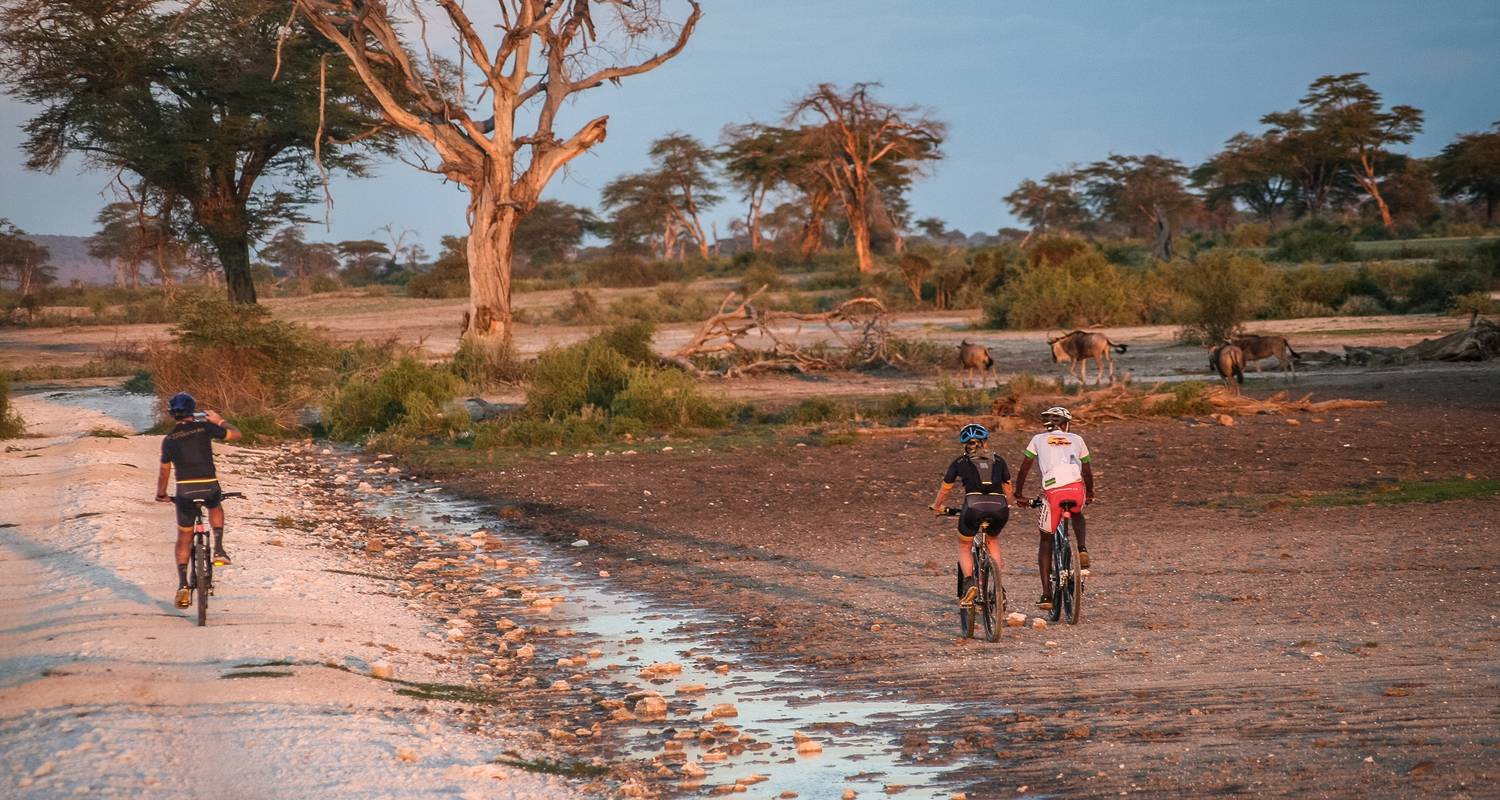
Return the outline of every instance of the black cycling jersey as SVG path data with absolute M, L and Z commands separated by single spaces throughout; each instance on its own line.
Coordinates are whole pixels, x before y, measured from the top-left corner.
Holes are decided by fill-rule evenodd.
M 945 474 L 944 483 L 951 484 L 961 480 L 966 493 L 1001 493 L 1003 484 L 1010 482 L 1011 478 L 1008 466 L 1003 458 L 993 454 L 986 454 L 975 459 L 965 454 L 954 460 Z M 988 479 L 984 479 L 984 464 L 988 462 Z
M 178 423 L 163 439 L 160 463 L 170 463 L 175 467 L 177 483 L 211 480 L 216 477 L 211 440 L 216 439 L 223 441 L 227 438 L 227 431 L 224 427 L 207 421 L 191 420 Z

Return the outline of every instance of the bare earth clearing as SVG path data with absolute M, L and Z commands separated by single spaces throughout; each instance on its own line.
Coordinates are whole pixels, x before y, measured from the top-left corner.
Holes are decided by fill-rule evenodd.
M 1090 515 L 1091 570 L 1082 625 L 1008 630 L 996 645 L 956 640 L 951 521 L 935 521 L 923 511 L 955 447 L 943 437 L 882 440 L 833 449 L 774 444 L 712 449 L 691 445 L 667 452 L 525 459 L 443 478 L 490 502 L 521 501 L 536 528 L 562 543 L 582 535 L 604 550 L 595 563 L 638 588 L 734 614 L 744 625 L 722 633 L 775 659 L 806 664 L 839 689 L 912 698 L 982 699 L 990 710 L 896 731 L 912 760 L 964 768 L 973 797 L 1013 796 L 1019 789 L 1067 796 L 1247 794 L 1344 797 L 1493 796 L 1500 728 L 1496 572 L 1498 498 L 1492 494 L 1444 503 L 1300 507 L 1313 496 L 1381 482 L 1500 476 L 1500 373 L 1492 366 L 1473 366 L 1435 375 L 1388 373 L 1341 381 L 1336 396 L 1386 398 L 1390 407 L 1296 419 L 1249 417 L 1228 428 L 1171 420 L 1084 428 L 1096 457 L 1100 501 Z M 1011 609 L 1027 611 L 1038 590 L 1031 513 L 1014 512 L 1003 538 Z M 1011 433 L 997 442 L 1000 453 L 1016 456 L 1026 437 Z M 1334 397 L 1308 377 L 1300 387 Z

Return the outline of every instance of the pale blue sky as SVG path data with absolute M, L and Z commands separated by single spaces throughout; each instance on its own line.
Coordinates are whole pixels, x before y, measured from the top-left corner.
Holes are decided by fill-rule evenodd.
M 988 231 L 1013 223 L 999 199 L 1024 178 L 1110 153 L 1162 153 L 1195 165 L 1239 130 L 1255 129 L 1260 114 L 1293 106 L 1308 83 L 1323 73 L 1362 71 L 1390 103 L 1408 103 L 1426 110 L 1427 128 L 1411 149 L 1420 155 L 1435 153 L 1457 133 L 1484 129 L 1500 119 L 1500 1 L 1413 2 L 1284 0 L 1188 2 L 916 0 L 704 0 L 705 18 L 685 53 L 654 72 L 586 93 L 560 118 L 559 133 L 598 114 L 611 115 L 609 138 L 550 185 L 545 195 L 581 205 L 595 206 L 599 188 L 614 176 L 644 167 L 650 139 L 676 129 L 713 141 L 725 123 L 780 119 L 789 101 L 817 82 L 880 81 L 884 101 L 925 106 L 951 127 L 945 160 L 911 194 L 916 217 L 937 216 L 965 232 Z M 336 181 L 332 231 L 312 225 L 311 239 L 363 238 L 388 221 L 417 231 L 432 251 L 440 234 L 462 232 L 464 196 L 460 189 L 397 162 L 382 166 L 375 179 Z M 24 172 L 18 145 L 28 110 L 7 98 L 0 101 L 0 215 L 35 233 L 88 234 L 109 175 L 79 172 L 75 161 L 52 176 Z M 724 233 L 729 219 L 742 213 L 737 200 L 731 196 L 714 215 Z

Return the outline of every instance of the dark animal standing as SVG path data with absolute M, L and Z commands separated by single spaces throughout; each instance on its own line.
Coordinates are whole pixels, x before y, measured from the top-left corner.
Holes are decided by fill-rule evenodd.
M 958 345 L 959 351 L 959 363 L 965 374 L 965 382 L 980 372 L 985 372 L 993 376 L 995 363 L 988 349 L 981 345 L 970 343 L 965 340 Z
M 1233 344 L 1225 344 L 1210 348 L 1210 356 L 1209 363 L 1210 369 L 1216 371 L 1231 391 L 1237 394 L 1244 381 L 1244 354 L 1241 348 Z
M 1063 336 L 1048 340 L 1054 362 L 1066 362 L 1070 363 L 1069 372 L 1077 377 L 1081 371 L 1080 381 L 1087 384 L 1087 369 L 1086 360 L 1093 359 L 1096 364 L 1097 383 L 1103 380 L 1103 363 L 1108 363 L 1110 381 L 1114 380 L 1116 371 L 1110 351 L 1125 353 L 1128 345 L 1112 343 L 1105 334 L 1081 331 L 1073 331 Z
M 1293 350 L 1285 336 L 1243 335 L 1232 339 L 1230 343 L 1239 347 L 1243 351 L 1245 363 L 1254 365 L 1257 372 L 1261 370 L 1259 362 L 1267 358 L 1274 357 L 1278 359 L 1278 367 L 1283 371 L 1289 371 L 1295 376 L 1295 361 L 1301 357 Z

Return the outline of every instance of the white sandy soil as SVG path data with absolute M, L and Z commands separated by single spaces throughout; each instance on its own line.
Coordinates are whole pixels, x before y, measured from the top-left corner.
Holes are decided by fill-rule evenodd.
M 395 685 L 366 677 L 370 662 L 393 663 L 398 678 L 456 682 L 433 624 L 368 579 L 326 571 L 360 567 L 329 551 L 307 546 L 309 534 L 273 526 L 278 515 L 315 516 L 289 477 L 259 472 L 253 448 L 219 448 L 220 477 L 226 487 L 250 494 L 248 501 L 228 501 L 227 545 L 236 563 L 217 572 L 208 626 L 199 628 L 189 611 L 173 608 L 172 508 L 153 501 L 160 437 L 104 438 L 86 433 L 96 429 L 130 430 L 105 414 L 32 395 L 14 400 L 28 424 L 28 438 L 8 441 L 0 460 L 0 797 L 84 797 L 355 798 L 457 796 L 563 798 L 574 794 L 564 782 L 491 763 L 508 748 L 505 731 L 465 734 L 430 703 L 396 695 Z M 291 676 L 224 679 L 236 664 L 290 660 L 295 665 L 263 667 Z M 345 672 L 318 665 L 328 662 L 350 668 Z

